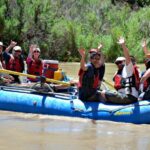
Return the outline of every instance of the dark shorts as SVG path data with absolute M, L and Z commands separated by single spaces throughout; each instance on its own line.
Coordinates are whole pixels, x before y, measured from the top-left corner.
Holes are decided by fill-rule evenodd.
M 92 89 L 88 90 L 90 89 L 85 89 L 81 88 L 83 89 L 79 89 L 79 99 L 83 100 L 81 101 L 92 102 L 98 102 L 103 101 L 103 97 L 102 99 L 101 94 L 98 90 Z
M 143 99 L 146 100 L 150 100 L 150 90 L 147 90 L 144 94 Z
M 18 75 L 14 75 L 10 74 L 12 77 L 13 75 L 14 81 L 15 83 L 19 83 L 20 85 L 21 82 Z
M 129 94 L 125 94 L 117 92 L 106 91 L 105 93 L 106 101 L 107 102 L 117 104 L 130 104 L 136 102 L 137 102 L 137 98 Z

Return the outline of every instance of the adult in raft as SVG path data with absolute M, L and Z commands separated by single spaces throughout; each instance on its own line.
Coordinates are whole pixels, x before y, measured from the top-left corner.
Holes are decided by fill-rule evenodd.
M 40 52 L 41 52 L 39 47 L 36 46 L 38 45 L 31 45 L 29 50 L 29 54 L 26 61 L 27 65 L 27 70 L 28 74 L 34 75 L 37 76 L 41 76 L 43 72 L 43 63 L 41 59 L 40 58 Z M 38 81 L 38 77 L 37 79 L 28 78 L 30 82 L 36 82 Z
M 3 46 L 4 48 L 3 42 L 0 41 L 0 61 L 3 69 L 4 68 L 6 67 L 5 64 L 4 58 L 3 55 Z
M 12 83 L 11 82 L 15 79 L 11 76 L 6 74 L 0 73 L 0 83 L 1 85 L 6 84 Z M 0 69 L 5 69 L 5 62 L 3 56 L 3 46 L 4 48 L 3 42 L 0 41 Z
M 16 46 L 17 43 L 15 41 L 11 41 L 10 45 L 6 48 L 3 54 L 3 55 L 5 61 L 6 69 L 18 72 L 23 72 L 24 70 L 24 60 L 22 54 L 22 48 L 20 46 Z M 18 83 L 22 83 L 21 82 L 18 75 L 12 75 L 14 78 L 14 82 Z M 13 47 L 12 53 L 11 55 L 10 51 Z
M 108 102 L 118 104 L 128 104 L 132 103 L 137 102 L 139 85 L 140 81 L 139 71 L 137 65 L 136 67 L 135 59 L 134 57 L 129 55 L 129 51 L 127 47 L 126 46 L 125 41 L 123 37 L 121 37 L 118 42 L 118 44 L 122 47 L 125 58 L 124 57 L 116 59 L 115 63 L 118 65 L 118 70 L 115 75 L 114 78 L 114 87 L 117 91 L 116 92 L 106 91 L 102 91 L 102 95 L 105 100 L 105 102 Z
M 150 98 L 150 52 L 147 47 L 146 40 L 145 38 L 142 42 L 142 45 L 141 45 L 143 49 L 143 51 L 145 55 L 145 57 L 146 57 L 144 61 L 146 69 L 146 70 L 142 72 L 142 75 L 140 83 L 141 83 L 140 89 L 141 93 L 139 97 L 139 100 L 145 99 L 143 100 L 149 100 Z
M 90 57 L 89 59 L 89 63 L 86 64 L 85 61 L 86 54 L 85 53 L 85 49 L 79 49 L 79 52 L 81 56 L 80 68 L 79 73 L 79 83 L 78 83 L 79 99 L 81 99 L 83 101 L 91 101 L 89 102 L 99 101 L 102 99 L 100 94 L 98 90 L 100 86 L 103 79 L 103 78 L 105 71 L 105 65 L 102 57 L 103 57 L 101 52 L 98 50 L 100 50 L 102 46 L 100 43 L 100 46 L 96 49 L 91 49 L 89 52 Z

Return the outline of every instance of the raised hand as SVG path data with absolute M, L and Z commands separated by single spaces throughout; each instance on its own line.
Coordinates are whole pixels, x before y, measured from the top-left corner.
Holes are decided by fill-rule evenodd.
M 81 56 L 84 57 L 85 57 L 85 49 L 82 48 L 78 50 Z
M 146 39 L 144 39 L 141 44 L 143 51 L 145 55 L 145 56 L 149 58 L 150 57 L 150 53 L 147 47 Z
M 32 54 L 33 53 L 33 49 L 37 47 L 37 45 L 33 44 L 31 44 L 29 48 L 29 52 Z
M 104 46 L 100 43 L 98 47 L 99 50 Z
M 17 44 L 17 42 L 11 40 L 10 46 L 13 47 L 15 47 Z
M 120 37 L 117 43 L 121 45 L 125 43 L 125 41 L 124 37 Z
M 143 48 L 146 47 L 147 43 L 146 45 L 146 39 L 144 39 L 141 44 L 141 45 Z

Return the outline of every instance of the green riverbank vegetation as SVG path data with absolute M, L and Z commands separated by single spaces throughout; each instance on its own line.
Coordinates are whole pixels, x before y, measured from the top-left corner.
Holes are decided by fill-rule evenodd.
M 50 59 L 57 59 L 61 61 L 72 61 L 76 62 L 80 60 L 80 58 L 77 49 L 83 47 L 87 50 L 91 48 L 96 48 L 100 42 L 103 43 L 103 52 L 105 56 L 107 62 L 113 62 L 117 56 L 122 55 L 122 49 L 117 45 L 117 40 L 119 36 L 124 36 L 126 40 L 127 45 L 130 50 L 130 53 L 136 57 L 139 62 L 143 62 L 143 57 L 144 57 L 141 46 L 141 40 L 146 37 L 148 44 L 149 48 L 150 46 L 149 40 L 150 34 L 150 15 L 149 0 L 41 0 L 0 0 L 0 40 L 4 42 L 5 46 L 9 44 L 11 39 L 17 41 L 20 46 L 22 46 L 25 56 L 28 52 L 28 48 L 30 44 L 34 43 L 39 45 L 42 51 L 42 57 Z

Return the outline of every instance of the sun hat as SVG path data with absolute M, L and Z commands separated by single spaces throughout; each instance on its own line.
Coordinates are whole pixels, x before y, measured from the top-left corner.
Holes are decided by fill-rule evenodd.
M 2 44 L 4 43 L 0 41 L 0 46 L 5 46 Z
M 125 57 L 118 57 L 115 61 L 115 63 L 119 61 L 125 61 L 126 60 Z
M 35 48 L 34 47 L 33 52 L 36 51 L 40 52 L 40 48 Z
M 21 47 L 20 46 L 16 46 L 12 49 L 15 51 L 22 51 Z

